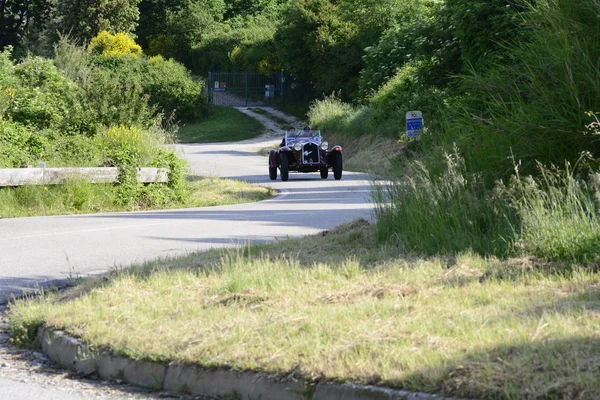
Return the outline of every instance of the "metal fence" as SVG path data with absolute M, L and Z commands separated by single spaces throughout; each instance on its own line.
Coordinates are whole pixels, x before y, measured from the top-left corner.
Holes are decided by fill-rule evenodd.
M 224 106 L 241 107 L 274 105 L 281 102 L 284 98 L 285 84 L 286 79 L 283 72 L 265 73 L 233 72 L 209 72 L 207 88 L 209 102 L 215 105 Z

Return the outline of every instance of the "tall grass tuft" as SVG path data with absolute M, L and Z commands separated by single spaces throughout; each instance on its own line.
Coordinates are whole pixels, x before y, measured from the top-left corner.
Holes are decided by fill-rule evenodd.
M 465 251 L 473 251 L 483 255 L 508 256 L 533 255 L 547 260 L 586 263 L 598 261 L 600 245 L 600 173 L 592 174 L 587 182 L 577 178 L 568 163 L 564 169 L 546 168 L 538 164 L 539 174 L 521 177 L 517 169 L 506 185 L 500 181 L 490 190 L 480 175 L 468 173 L 463 159 L 456 151 L 444 157 L 445 170 L 440 174 L 433 174 L 420 162 L 409 163 L 410 175 L 376 191 L 377 213 L 379 217 L 377 228 L 378 239 L 399 241 L 407 250 L 431 255 L 440 254 L 453 254 Z
M 509 187 L 504 189 L 511 204 L 515 207 L 521 221 L 521 230 L 517 244 L 523 252 L 552 260 L 563 260 L 579 262 L 592 262 L 600 257 L 600 218 L 598 206 L 600 199 L 600 173 L 593 174 L 587 182 L 576 179 L 568 163 L 565 170 L 549 169 L 539 165 L 540 175 L 535 179 L 530 176 L 522 179 L 517 176 L 512 179 Z
M 587 131 L 586 126 L 591 122 L 589 114 L 600 110 L 600 70 L 598 62 L 600 58 L 600 3 L 596 0 L 542 0 L 531 6 L 531 12 L 524 14 L 529 28 L 526 41 L 522 41 L 510 50 L 508 61 L 494 65 L 485 72 L 477 71 L 462 80 L 468 108 L 452 118 L 452 128 L 446 131 L 447 144 L 457 143 L 465 155 L 469 171 L 489 171 L 491 175 L 508 177 L 512 172 L 511 155 L 522 162 L 522 172 L 537 173 L 536 163 L 563 165 L 565 160 L 575 162 L 581 151 L 589 150 L 600 155 L 599 142 Z
M 518 220 L 509 205 L 487 190 L 485 183 L 481 176 L 466 173 L 464 161 L 456 151 L 444 155 L 445 171 L 440 175 L 433 175 L 424 164 L 418 161 L 411 163 L 409 175 L 385 187 L 380 187 L 376 192 L 377 213 L 379 218 L 377 225 L 377 235 L 380 240 L 398 240 L 407 250 L 427 254 L 450 254 L 470 250 L 483 254 L 506 256 L 510 250 L 514 235 L 514 227 L 518 225 Z

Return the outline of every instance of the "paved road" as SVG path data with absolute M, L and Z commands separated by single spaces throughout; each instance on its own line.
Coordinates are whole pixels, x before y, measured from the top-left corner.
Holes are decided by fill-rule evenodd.
M 256 155 L 257 150 L 268 145 L 268 141 L 254 141 L 239 144 L 179 145 L 176 150 L 189 161 L 192 171 L 198 175 L 228 177 L 271 186 L 279 191 L 278 197 L 262 202 L 231 206 L 128 213 L 22 218 L 0 220 L 0 303 L 25 287 L 33 287 L 71 276 L 91 274 L 155 258 L 179 255 L 205 249 L 305 235 L 331 228 L 344 221 L 360 217 L 370 218 L 369 184 L 363 174 L 345 173 L 342 181 L 321 180 L 318 174 L 291 174 L 288 182 L 268 181 L 266 158 Z
M 177 145 L 177 152 L 188 160 L 192 171 L 197 175 L 234 178 L 272 187 L 279 191 L 279 195 L 267 201 L 233 206 L 127 213 L 115 213 L 88 215 L 0 219 L 0 304 L 27 288 L 33 288 L 63 281 L 70 276 L 93 274 L 141 261 L 184 254 L 194 251 L 310 234 L 331 228 L 347 220 L 371 217 L 370 188 L 365 174 L 345 173 L 342 181 L 321 180 L 318 174 L 290 174 L 289 182 L 267 180 L 267 159 L 257 155 L 257 151 L 281 139 L 274 138 L 232 144 L 192 145 Z M 102 388 L 95 389 L 94 395 L 79 388 L 73 391 L 57 390 L 49 384 L 49 379 L 25 383 L 2 377 L 6 363 L 0 358 L 0 398 L 19 400 L 34 399 L 140 398 L 132 395 L 116 396 L 112 394 L 99 395 Z

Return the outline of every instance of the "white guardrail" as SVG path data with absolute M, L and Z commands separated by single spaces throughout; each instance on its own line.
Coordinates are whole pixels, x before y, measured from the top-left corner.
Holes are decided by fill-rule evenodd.
M 85 180 L 91 183 L 112 183 L 117 182 L 119 171 L 117 167 L 96 167 L 94 168 L 20 168 L 0 169 L 0 187 L 12 186 L 33 185 L 62 184 L 65 180 L 78 179 Z M 166 170 L 155 168 L 140 168 L 138 171 L 138 181 L 144 183 L 164 183 L 168 182 L 168 175 Z

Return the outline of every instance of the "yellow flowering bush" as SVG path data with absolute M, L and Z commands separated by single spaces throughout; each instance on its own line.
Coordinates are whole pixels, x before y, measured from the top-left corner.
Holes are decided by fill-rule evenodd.
M 112 34 L 106 31 L 101 31 L 97 36 L 92 39 L 89 46 L 89 50 L 91 53 L 100 54 L 108 56 L 116 56 L 121 57 L 125 56 L 138 57 L 142 54 L 141 46 L 135 43 L 134 39 L 125 33 L 120 33 Z

